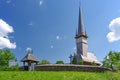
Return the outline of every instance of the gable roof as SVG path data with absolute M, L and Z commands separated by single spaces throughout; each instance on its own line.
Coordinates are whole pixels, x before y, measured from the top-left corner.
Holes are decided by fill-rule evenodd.
M 39 62 L 39 60 L 31 53 L 29 53 L 20 61 L 25 62 L 30 61 L 35 62 Z

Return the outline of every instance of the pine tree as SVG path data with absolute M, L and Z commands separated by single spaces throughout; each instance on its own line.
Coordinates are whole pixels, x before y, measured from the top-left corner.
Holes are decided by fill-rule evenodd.
M 77 58 L 74 54 L 72 64 L 77 64 Z

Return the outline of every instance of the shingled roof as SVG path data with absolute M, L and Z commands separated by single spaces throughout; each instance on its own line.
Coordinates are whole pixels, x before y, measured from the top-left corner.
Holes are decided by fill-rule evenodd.
M 20 61 L 25 62 L 29 61 L 34 62 L 39 62 L 39 60 L 31 53 L 29 53 Z
M 97 59 L 95 55 L 91 52 L 87 52 L 87 57 L 81 55 L 81 56 L 83 60 L 84 61 L 90 63 L 95 62 L 95 63 L 100 65 L 100 63 Z

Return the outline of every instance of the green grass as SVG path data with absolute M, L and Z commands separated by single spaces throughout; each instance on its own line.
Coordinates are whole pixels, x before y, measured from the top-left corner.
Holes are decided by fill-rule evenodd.
M 21 71 L 17 71 L 19 72 L 13 71 L 1 71 L 0 74 L 0 80 L 120 80 L 120 75 L 119 73 L 107 72 L 103 73 L 89 72 L 46 72 L 42 71 L 42 72 L 40 71 L 36 72 L 38 71 L 34 72 L 29 72 L 25 71 L 27 72 Z

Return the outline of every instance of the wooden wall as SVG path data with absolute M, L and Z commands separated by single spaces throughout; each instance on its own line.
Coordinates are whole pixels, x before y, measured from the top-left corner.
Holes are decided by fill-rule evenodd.
M 111 69 L 104 68 L 100 66 L 96 66 L 84 65 L 79 65 L 65 64 L 49 64 L 47 65 L 35 65 L 35 70 L 38 71 L 85 71 L 89 72 L 87 71 L 92 72 L 103 72 Z

